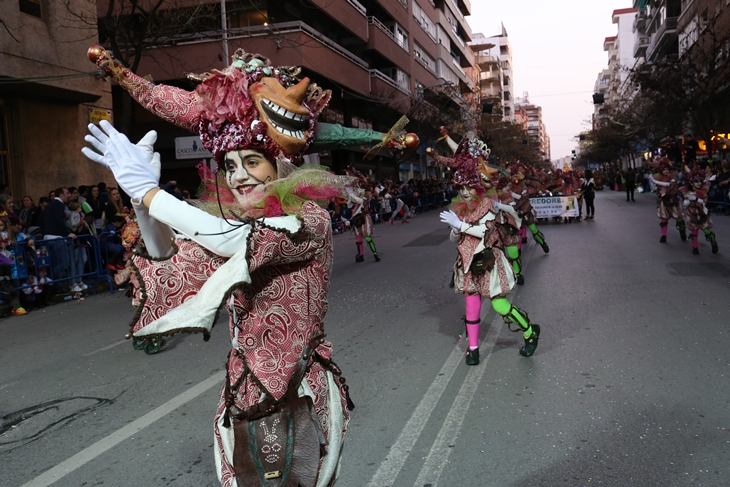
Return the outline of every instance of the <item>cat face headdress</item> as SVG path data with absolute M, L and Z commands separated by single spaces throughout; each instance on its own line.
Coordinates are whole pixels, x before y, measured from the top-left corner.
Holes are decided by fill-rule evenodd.
M 96 46 L 89 50 L 89 56 L 105 74 L 109 74 L 145 108 L 169 122 L 199 135 L 205 148 L 209 150 L 220 165 L 226 153 L 234 150 L 247 149 L 260 151 L 271 161 L 300 164 L 302 155 L 314 139 L 316 118 L 329 102 L 332 93 L 311 83 L 308 78 L 299 79 L 300 67 L 274 67 L 266 57 L 237 50 L 230 67 L 189 77 L 201 83 L 192 92 L 176 87 L 155 84 L 134 74 L 115 60 L 109 52 Z

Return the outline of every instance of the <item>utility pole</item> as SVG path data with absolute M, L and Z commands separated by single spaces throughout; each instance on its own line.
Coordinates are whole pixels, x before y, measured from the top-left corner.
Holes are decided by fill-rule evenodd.
M 229 65 L 229 60 L 227 39 L 227 23 L 226 4 L 226 0 L 220 0 L 221 6 L 221 17 L 222 39 L 223 59 L 226 69 Z

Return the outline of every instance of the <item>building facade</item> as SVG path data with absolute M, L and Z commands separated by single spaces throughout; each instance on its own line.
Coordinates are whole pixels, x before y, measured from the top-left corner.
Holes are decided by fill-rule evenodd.
M 3 3 L 0 37 L 0 182 L 8 182 L 16 201 L 29 194 L 35 201 L 57 187 L 95 184 L 101 181 L 113 182 L 111 175 L 105 168 L 89 161 L 81 154 L 88 123 L 105 118 L 110 119 L 112 105 L 110 84 L 97 78 L 94 67 L 88 60 L 86 54 L 88 47 L 97 42 L 96 17 L 93 4 L 83 0 L 21 0 Z
M 476 63 L 480 69 L 479 86 L 482 102 L 491 104 L 494 112 L 501 115 L 503 121 L 514 122 L 515 118 L 514 85 L 512 51 L 507 32 L 503 24 L 502 31 L 499 35 L 487 37 L 480 33 L 475 33 L 469 45 L 474 52 Z
M 527 126 L 528 137 L 531 143 L 536 149 L 538 158 L 543 161 L 549 161 L 551 158 L 550 138 L 548 134 L 542 118 L 542 107 L 530 103 L 528 93 L 524 93 L 522 97 L 515 98 L 515 110 L 520 114 L 524 113 L 527 118 Z
M 634 37 L 634 58 L 644 58 L 645 61 L 656 62 L 678 55 L 678 33 L 677 29 L 679 17 L 682 10 L 682 0 L 634 0 L 632 7 L 638 11 L 633 25 Z
M 612 22 L 617 25 L 617 35 L 604 38 L 603 49 L 607 54 L 607 67 L 600 72 L 594 86 L 594 93 L 604 95 L 604 103 L 611 104 L 617 103 L 621 98 L 626 96 L 629 89 L 626 85 L 630 70 L 638 62 L 634 56 L 635 36 L 634 31 L 638 10 L 633 8 L 617 9 L 612 12 Z M 593 127 L 597 127 L 605 112 L 602 104 L 594 104 Z

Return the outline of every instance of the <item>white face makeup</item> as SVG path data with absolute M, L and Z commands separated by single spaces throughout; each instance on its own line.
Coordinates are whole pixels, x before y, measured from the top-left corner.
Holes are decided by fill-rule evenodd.
M 266 159 L 262 153 L 250 150 L 240 150 L 226 153 L 225 160 L 226 181 L 238 203 L 244 205 L 259 201 L 263 196 L 266 183 L 277 179 L 276 171 L 272 163 Z
M 471 201 L 472 199 L 476 194 L 476 190 L 474 189 L 469 188 L 465 186 L 462 186 L 459 191 L 460 196 L 465 200 L 463 201 Z

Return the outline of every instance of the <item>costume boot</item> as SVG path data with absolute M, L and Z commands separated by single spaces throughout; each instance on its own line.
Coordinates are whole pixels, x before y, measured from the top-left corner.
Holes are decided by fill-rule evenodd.
M 377 252 L 374 241 L 371 237 L 365 237 L 365 240 L 367 243 L 374 256 L 376 262 L 378 262 L 381 260 Z
M 539 325 L 531 324 L 527 313 L 511 304 L 504 298 L 499 298 L 492 301 L 493 308 L 502 316 L 510 331 L 516 332 L 522 330 L 524 341 L 524 346 L 519 350 L 520 356 L 529 357 L 533 355 L 538 345 L 538 341 L 540 333 L 540 329 Z M 513 329 L 512 324 L 517 325 L 518 328 Z
M 360 263 L 364 261 L 363 249 L 363 245 L 361 240 L 361 237 L 358 237 L 359 242 L 356 242 L 357 251 L 355 263 Z
M 506 248 L 508 260 L 509 260 L 512 266 L 516 279 L 516 283 L 519 285 L 524 285 L 524 278 L 521 272 L 521 262 L 519 249 L 515 246 L 507 246 Z
M 465 320 L 465 325 L 467 329 L 467 334 L 470 342 L 470 346 L 467 352 L 465 361 L 466 365 L 479 365 L 479 347 L 473 348 L 472 347 L 478 345 L 478 340 L 480 320 L 479 318 L 475 320 Z
M 158 352 L 166 343 L 165 339 L 157 338 L 151 338 L 146 341 L 144 350 L 146 354 L 154 354 Z
M 718 253 L 719 249 L 718 244 L 717 244 L 714 232 L 708 229 L 705 232 L 706 239 L 711 243 L 712 249 L 712 253 Z
M 662 220 L 659 225 L 661 229 L 662 235 L 660 239 L 660 243 L 666 243 L 667 241 L 666 234 L 667 230 L 668 222 L 667 220 Z
M 686 229 L 685 223 L 683 219 L 680 218 L 676 220 L 676 224 L 677 228 L 679 231 L 681 240 L 685 242 L 687 238 Z
M 533 233 L 533 237 L 538 244 L 541 245 L 542 248 L 545 253 L 549 253 L 549 248 L 545 240 L 544 236 L 536 227 L 533 229 L 531 224 L 530 229 Z

